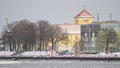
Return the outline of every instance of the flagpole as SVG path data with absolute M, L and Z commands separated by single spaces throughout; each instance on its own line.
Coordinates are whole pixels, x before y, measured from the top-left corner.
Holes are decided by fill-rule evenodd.
M 99 24 L 99 13 L 97 13 L 97 21 Z

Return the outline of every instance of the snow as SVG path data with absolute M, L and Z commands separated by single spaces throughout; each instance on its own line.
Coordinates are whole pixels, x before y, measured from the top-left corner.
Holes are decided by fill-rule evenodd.
M 4 60 L 0 61 L 0 64 L 16 64 L 21 62 L 18 61 L 2 61 Z
M 120 57 L 120 52 L 116 52 L 111 54 L 115 55 L 116 57 Z
M 34 56 L 50 56 L 51 52 L 52 51 L 27 51 L 25 52 L 24 52 L 20 54 L 16 55 L 19 56 L 27 56 L 25 57 Z M 15 53 L 16 52 L 9 51 L 0 51 L 0 56 L 4 57 L 5 56 L 13 56 L 11 55 Z
M 103 57 L 120 57 L 120 52 L 109 53 L 107 54 L 103 52 L 100 52 L 98 55 L 98 56 Z
M 50 55 L 50 51 L 28 51 L 21 54 L 23 56 L 43 56 Z
M 0 56 L 10 56 L 15 52 L 9 51 L 1 51 L 0 54 Z
M 12 55 L 16 52 L 12 51 L 0 51 L 0 57 L 4 57 L 17 56 L 31 57 L 40 57 L 47 56 L 45 57 L 51 56 L 51 51 L 27 51 L 17 55 Z M 111 53 L 105 54 L 106 53 L 93 54 L 82 54 L 78 57 L 120 57 L 120 52 L 113 52 L 115 53 Z M 57 56 L 57 53 L 55 53 L 55 56 Z

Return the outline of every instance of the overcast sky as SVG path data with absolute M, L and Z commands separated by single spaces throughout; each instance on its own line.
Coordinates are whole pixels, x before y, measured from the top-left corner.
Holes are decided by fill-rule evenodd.
M 0 32 L 1 32 L 4 25 L 6 25 L 5 20 L 5 18 L 8 18 L 9 20 L 9 22 L 13 22 L 13 21 L 25 19 L 29 20 L 33 22 L 35 22 L 42 19 L 43 20 L 47 20 L 51 23 L 57 23 L 61 24 L 66 23 L 72 23 L 70 24 L 74 23 L 74 16 L 78 14 L 83 8 L 83 5 L 85 5 L 85 7 L 95 18 L 95 22 L 96 20 L 96 16 L 98 12 L 100 16 L 100 21 L 103 21 L 110 20 L 109 16 L 111 12 L 112 14 L 112 18 L 113 20 L 117 20 L 120 21 L 120 10 L 119 3 L 120 5 L 120 0 L 0 0 L 0 24 L 1 22 L 0 28 Z

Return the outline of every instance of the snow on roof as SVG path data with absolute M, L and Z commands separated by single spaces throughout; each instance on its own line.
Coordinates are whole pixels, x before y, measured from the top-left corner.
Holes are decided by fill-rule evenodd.
M 59 27 L 63 30 L 67 32 L 69 34 L 80 34 L 80 25 L 68 24 L 60 24 Z

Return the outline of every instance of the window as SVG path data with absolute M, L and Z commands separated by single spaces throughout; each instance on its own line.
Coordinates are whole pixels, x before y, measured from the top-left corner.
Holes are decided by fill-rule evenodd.
M 88 19 L 85 19 L 84 22 L 88 22 Z

